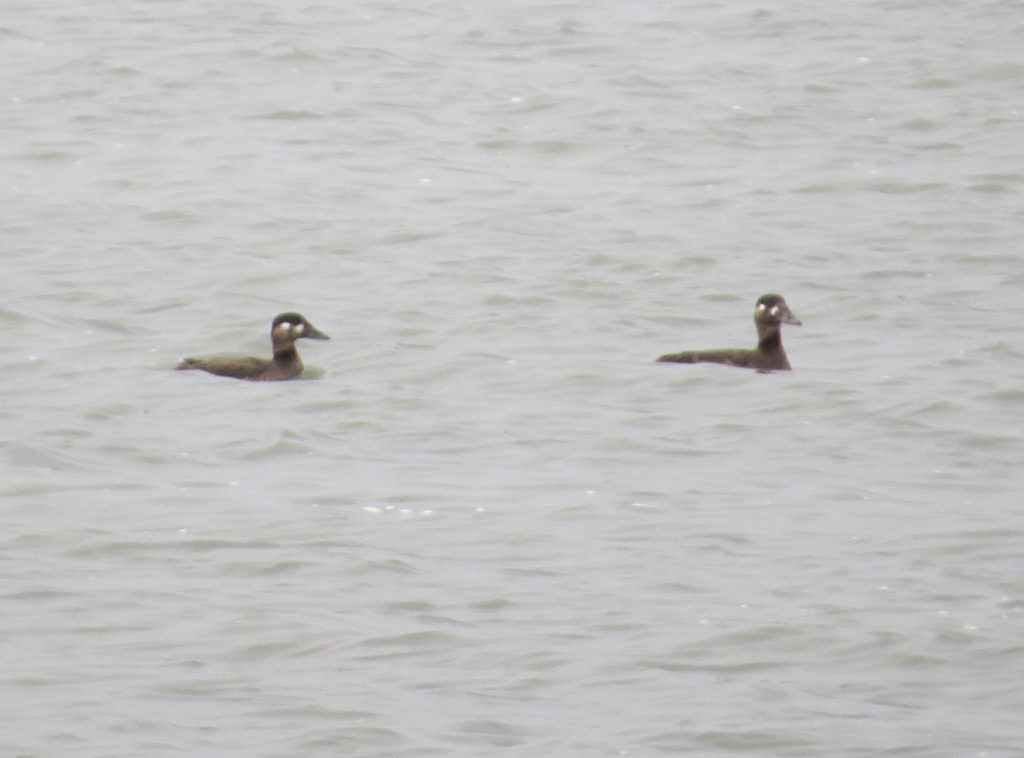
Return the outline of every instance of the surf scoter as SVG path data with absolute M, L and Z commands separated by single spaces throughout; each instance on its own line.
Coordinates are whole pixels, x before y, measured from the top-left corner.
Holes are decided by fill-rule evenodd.
M 759 340 L 756 349 L 731 349 L 700 351 L 687 351 L 663 355 L 656 360 L 660 362 L 688 363 L 711 362 L 756 369 L 760 371 L 783 370 L 791 370 L 781 339 L 781 324 L 801 325 L 801 321 L 796 318 L 782 296 L 777 294 L 765 294 L 758 299 L 755 309 L 754 318 Z
M 294 344 L 297 339 L 306 338 L 328 340 L 328 336 L 318 330 L 304 317 L 296 312 L 278 314 L 272 322 L 271 335 L 273 350 L 273 360 L 252 357 L 186 358 L 177 366 L 177 370 L 202 370 L 216 375 L 252 381 L 282 381 L 298 377 L 303 370 L 303 365 Z

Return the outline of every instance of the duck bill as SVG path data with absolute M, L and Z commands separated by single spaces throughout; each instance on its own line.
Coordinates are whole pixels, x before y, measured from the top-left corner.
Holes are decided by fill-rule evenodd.
M 782 323 L 794 325 L 802 325 L 802 322 L 786 307 L 777 315 Z
M 308 338 L 322 340 L 328 340 L 331 338 L 307 322 L 302 336 Z

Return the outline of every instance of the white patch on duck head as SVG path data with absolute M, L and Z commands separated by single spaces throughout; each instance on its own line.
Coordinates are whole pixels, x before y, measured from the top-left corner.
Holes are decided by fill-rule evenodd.
M 778 316 L 780 310 L 780 306 L 778 305 L 774 305 L 769 311 L 772 316 Z

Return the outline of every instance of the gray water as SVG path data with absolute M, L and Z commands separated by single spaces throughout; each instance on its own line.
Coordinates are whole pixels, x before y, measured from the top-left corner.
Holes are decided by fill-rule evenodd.
M 1021 511 L 1024 237 L 1024 19 L 1019 1 L 727 2 L 229 3 L 7 2 L 0 23 L 3 439 L 0 460 L 0 756 L 118 756 L 1015 756 L 1024 755 L 1024 571 Z M 309 381 L 254 384 L 171 370 L 182 355 L 269 352 L 269 320 L 282 310 L 300 310 L 333 341 L 301 344 Z M 753 344 L 752 304 L 765 291 L 781 291 L 805 325 L 786 329 L 791 375 L 653 363 L 665 351 Z

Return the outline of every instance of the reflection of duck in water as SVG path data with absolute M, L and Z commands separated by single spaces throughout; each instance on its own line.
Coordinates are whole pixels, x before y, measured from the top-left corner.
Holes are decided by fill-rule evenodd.
M 186 358 L 177 366 L 178 370 L 198 369 L 217 375 L 253 381 L 282 381 L 298 377 L 303 372 L 303 365 L 294 344 L 297 339 L 304 338 L 327 340 L 328 336 L 318 330 L 304 317 L 297 313 L 283 313 L 274 318 L 271 329 L 273 356 L 271 360 L 253 357 Z
M 709 362 L 756 369 L 763 371 L 778 370 L 791 370 L 781 339 L 781 324 L 801 325 L 801 321 L 796 318 L 781 295 L 775 294 L 765 294 L 758 299 L 755 309 L 754 318 L 759 340 L 756 349 L 730 349 L 699 351 L 687 351 L 663 355 L 656 360 L 660 362 L 690 363 Z

